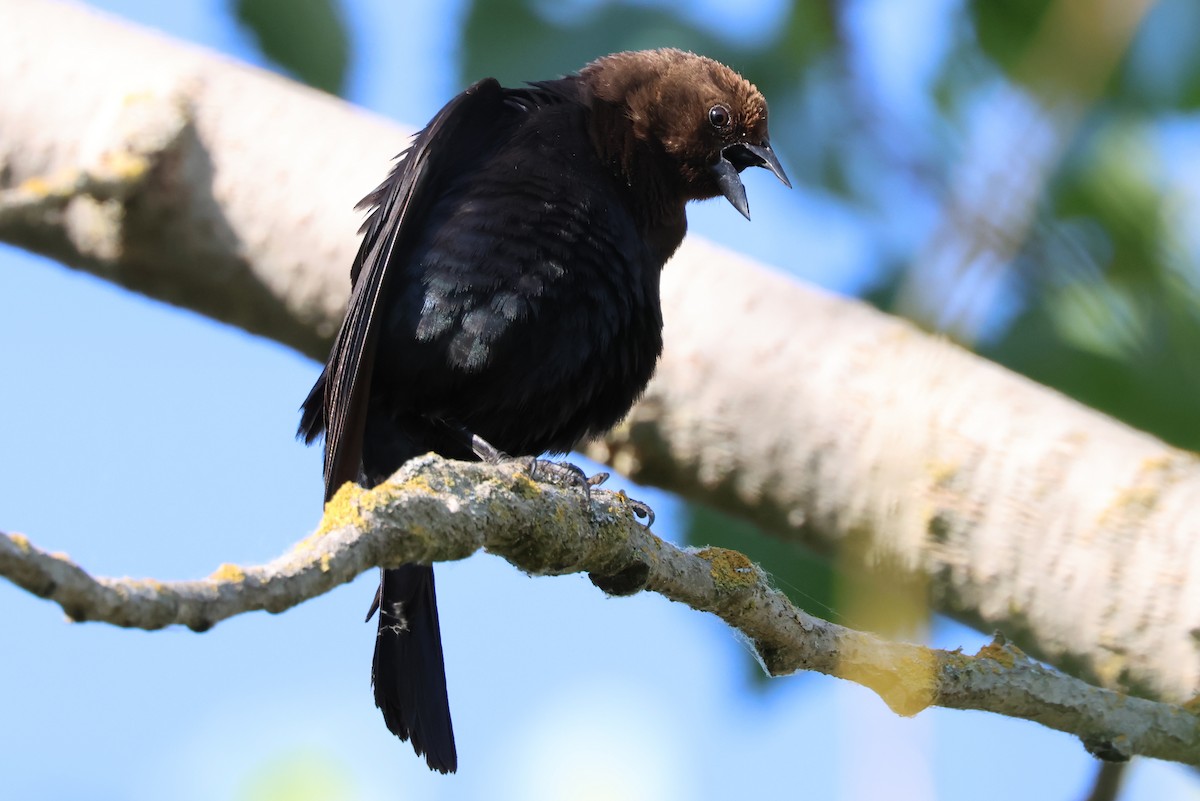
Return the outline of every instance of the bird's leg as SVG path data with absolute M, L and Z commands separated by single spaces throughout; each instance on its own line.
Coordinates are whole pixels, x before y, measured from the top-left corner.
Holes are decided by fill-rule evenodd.
M 471 449 L 478 458 L 482 461 L 489 464 L 497 464 L 505 460 L 509 459 L 508 455 L 493 446 L 487 441 L 475 434 L 470 434 Z

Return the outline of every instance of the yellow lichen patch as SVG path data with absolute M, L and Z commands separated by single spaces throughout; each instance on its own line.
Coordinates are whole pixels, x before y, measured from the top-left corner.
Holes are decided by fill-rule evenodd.
M 127 93 L 123 96 L 121 101 L 123 105 L 127 107 L 154 101 L 157 99 L 157 95 L 149 89 L 138 89 Z
M 1138 485 L 1125 488 L 1117 494 L 1109 509 L 1111 513 L 1128 512 L 1147 512 L 1153 510 L 1159 499 L 1160 493 L 1158 487 L 1149 485 Z
M 862 652 L 851 643 L 845 643 L 835 675 L 869 688 L 878 694 L 893 712 L 906 717 L 915 715 L 932 705 L 936 701 L 940 661 L 935 653 L 927 649 L 914 646 L 883 660 L 870 649 Z
M 537 482 L 525 471 L 520 471 L 514 474 L 510 487 L 513 492 L 521 498 L 530 499 L 538 497 L 543 491 L 542 486 Z
M 643 531 L 644 543 L 649 546 L 652 546 L 653 550 L 647 550 L 643 552 L 643 558 L 655 563 L 661 563 L 663 549 L 667 547 L 665 542 L 653 532 Z
M 965 669 L 971 666 L 974 662 L 978 655 L 973 656 L 965 654 L 959 649 L 955 649 L 954 651 L 946 652 L 943 657 L 948 667 L 957 670 Z
M 1122 488 L 1114 495 L 1111 501 L 1097 518 L 1099 526 L 1108 526 L 1138 522 L 1154 511 L 1160 502 L 1163 489 L 1170 486 L 1172 479 L 1172 465 L 1169 456 L 1164 455 L 1160 457 L 1151 457 L 1141 461 L 1138 474 L 1133 483 Z
M 236 565 L 229 563 L 223 563 L 210 575 L 210 579 L 216 581 L 222 581 L 239 583 L 245 580 L 246 575 L 243 569 Z
M 169 587 L 164 582 L 154 579 L 129 579 L 126 585 L 130 591 L 135 591 L 145 589 L 157 594 L 165 594 L 171 591 Z M 122 588 L 120 592 L 126 592 Z
M 1007 668 L 1012 668 L 1015 664 L 1015 658 L 1014 647 L 1003 641 L 993 640 L 992 642 L 980 648 L 975 657 L 978 659 L 989 659 L 998 663 Z
M 1200 462 L 1200 456 L 1190 452 L 1168 450 L 1161 453 L 1144 458 L 1138 465 L 1138 480 L 1146 479 L 1155 486 L 1160 487 L 1169 486 L 1179 479 L 1187 478 Z
M 346 482 L 325 505 L 324 514 L 320 525 L 315 533 L 310 539 L 318 538 L 334 530 L 348 526 L 359 528 L 363 527 L 365 523 L 362 514 L 363 508 L 359 501 L 366 491 L 353 482 Z
M 18 187 L 19 191 L 41 197 L 51 194 L 53 188 L 50 182 L 40 177 L 35 176 L 24 180 Z
M 427 526 L 416 522 L 408 524 L 406 530 L 406 534 L 410 537 L 427 542 L 433 540 L 433 535 Z
M 364 515 L 390 502 L 397 492 L 408 490 L 420 490 L 424 488 L 432 492 L 423 479 L 415 479 L 396 487 L 384 484 L 368 491 L 352 482 L 344 483 L 325 505 L 324 514 L 316 531 L 293 546 L 293 552 L 301 552 L 314 548 L 325 535 L 333 531 L 347 527 L 363 530 L 368 525 Z
M 418 473 L 396 486 L 395 491 L 408 491 L 425 493 L 430 494 L 438 494 L 438 490 L 429 483 L 428 476 Z M 452 482 L 447 488 L 453 488 Z
M 744 555 L 736 551 L 715 547 L 706 547 L 695 554 L 711 564 L 710 574 L 719 591 L 729 591 L 748 588 L 754 585 L 757 579 L 753 563 Z
M 8 536 L 10 540 L 22 554 L 29 554 L 32 550 L 32 546 L 27 536 L 20 534 L 10 534 Z
M 1156 472 L 1166 470 L 1173 466 L 1174 460 L 1174 455 L 1170 453 L 1165 452 L 1160 454 L 1155 455 L 1144 458 L 1139 464 L 1139 471 L 1143 473 L 1150 472 Z
M 928 462 L 927 467 L 929 476 L 932 482 L 936 486 L 945 486 L 949 484 L 957 477 L 960 467 L 959 463 L 942 460 L 935 460 Z
M 321 572 L 325 573 L 329 572 L 331 563 L 331 555 L 327 553 L 321 555 L 319 562 Z
M 126 181 L 133 181 L 141 179 L 150 169 L 150 161 L 143 157 L 121 150 L 116 150 L 104 153 L 101 160 L 101 165 L 106 173 Z

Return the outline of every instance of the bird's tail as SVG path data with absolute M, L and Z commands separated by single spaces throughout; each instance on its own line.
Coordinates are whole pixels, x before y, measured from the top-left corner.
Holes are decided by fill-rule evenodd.
M 372 669 L 372 679 L 376 704 L 382 712 L 389 730 L 402 739 L 411 741 L 417 755 L 424 755 L 429 767 L 443 773 L 454 772 L 458 766 L 448 698 L 436 600 L 433 568 L 425 565 L 407 564 L 395 569 L 383 569 L 377 603 L 379 610 L 378 631 Z

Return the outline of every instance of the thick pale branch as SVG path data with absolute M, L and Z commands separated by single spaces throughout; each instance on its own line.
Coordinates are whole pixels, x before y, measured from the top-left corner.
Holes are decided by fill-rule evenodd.
M 314 356 L 325 354 L 350 289 L 346 267 L 353 255 L 359 218 L 352 207 L 385 174 L 390 159 L 405 146 L 406 131 L 328 95 L 141 30 L 73 3 L 0 0 L 0 85 L 4 86 L 0 117 L 0 238 L 148 295 L 273 338 Z
M 524 466 L 450 462 L 432 455 L 410 462 L 386 484 L 369 491 L 347 484 L 329 504 L 319 529 L 273 562 L 257 567 L 222 566 L 206 580 L 170 582 L 92 577 L 65 557 L 42 553 L 20 535 L 0 535 L 0 573 L 24 588 L 60 604 L 70 617 L 150 630 L 178 623 L 200 631 L 238 613 L 258 610 L 281 611 L 351 580 L 371 567 L 459 559 L 485 548 L 530 574 L 590 573 L 595 584 L 610 593 L 631 594 L 646 588 L 697 610 L 714 613 L 748 638 L 772 676 L 808 669 L 854 681 L 875 691 L 896 712 L 910 716 L 930 706 L 983 710 L 1028 719 L 1078 736 L 1093 754 L 1115 760 L 1141 754 L 1200 766 L 1200 719 L 1182 707 L 1121 695 L 1039 665 L 999 638 L 974 656 L 889 641 L 809 616 L 771 586 L 763 572 L 739 553 L 722 549 L 684 550 L 663 541 L 638 524 L 623 494 L 595 490 L 589 507 L 578 492 L 532 481 Z
M 1200 460 L 873 309 L 812 291 L 725 252 L 707 258 L 669 266 L 663 281 L 664 302 L 669 304 L 669 340 L 654 382 L 621 428 L 586 451 L 638 481 L 659 485 L 758 521 L 769 530 L 827 551 L 860 554 L 867 563 L 924 577 L 934 606 L 988 629 L 1000 629 L 1038 655 L 1102 685 L 1181 703 L 1200 688 L 1200 541 Z

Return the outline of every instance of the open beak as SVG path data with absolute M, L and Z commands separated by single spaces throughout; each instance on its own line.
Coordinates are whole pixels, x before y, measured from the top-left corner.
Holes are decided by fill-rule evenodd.
M 739 173 L 748 166 L 766 167 L 790 189 L 791 185 L 768 141 L 764 140 L 760 145 L 739 142 L 726 146 L 721 152 L 721 157 L 710 168 L 721 192 L 738 211 L 750 220 L 749 208 L 744 187 L 740 179 Z

